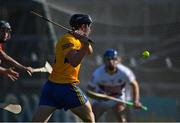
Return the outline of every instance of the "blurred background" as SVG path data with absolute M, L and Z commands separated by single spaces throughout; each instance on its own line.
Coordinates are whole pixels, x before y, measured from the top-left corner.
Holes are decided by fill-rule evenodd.
M 54 47 L 58 38 L 66 32 L 66 31 L 45 21 L 38 17 L 29 13 L 33 10 L 52 20 L 69 28 L 69 20 L 72 14 L 79 13 L 83 13 L 88 14 L 92 17 L 93 21 L 91 38 L 95 41 L 94 50 L 94 54 L 83 61 L 79 78 L 82 81 L 80 85 L 82 89 L 86 89 L 87 83 L 91 77 L 93 70 L 102 63 L 102 54 L 106 49 L 111 48 L 117 49 L 123 59 L 123 63 L 133 70 L 140 84 L 141 96 L 141 101 L 150 109 L 147 111 L 131 109 L 130 116 L 131 121 L 137 122 L 140 121 L 152 121 L 171 122 L 180 121 L 180 107 L 179 103 L 180 99 L 180 15 L 180 0 L 120 0 L 69 0 L 0 0 L 0 20 L 6 20 L 12 25 L 12 37 L 5 46 L 5 51 L 15 59 L 24 65 L 35 67 L 43 67 L 46 61 L 52 64 L 54 60 Z M 16 102 L 22 105 L 23 110 L 19 115 L 15 115 L 0 109 L 0 121 L 31 121 L 32 115 L 38 105 L 40 91 L 42 86 L 48 77 L 48 73 L 36 73 L 31 77 L 19 70 L 18 71 L 22 73 L 20 79 L 15 82 L 13 82 L 2 76 L 0 76 L 0 99 L 1 103 L 9 101 Z M 50 121 L 67 122 L 81 121 L 69 111 L 60 110 L 54 113 L 54 114 Z M 143 59 L 142 54 L 143 50 L 150 50 L 151 56 L 147 59 Z M 108 117 L 113 117 L 113 114 L 109 114 Z M 105 118 L 106 114 L 102 118 L 103 122 Z M 3 63 L 1 64 L 5 66 L 7 64 Z

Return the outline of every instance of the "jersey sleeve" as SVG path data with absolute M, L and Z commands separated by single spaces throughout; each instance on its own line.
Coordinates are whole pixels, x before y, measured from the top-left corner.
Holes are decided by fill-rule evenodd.
M 97 86 L 98 80 L 98 76 L 96 71 L 95 71 L 92 76 L 90 81 L 88 83 L 89 86 L 93 88 L 96 88 Z
M 66 56 L 69 51 L 74 50 L 79 50 L 80 48 L 80 44 L 78 47 L 77 42 L 74 38 L 70 37 L 63 37 L 65 38 L 61 39 L 62 40 L 61 43 L 61 47 L 63 51 L 63 54 Z
M 125 80 L 126 78 L 127 82 L 131 82 L 130 83 L 134 81 L 135 79 L 136 81 L 136 78 L 133 72 L 132 71 L 132 70 L 125 66 L 121 64 L 119 64 L 118 67 L 124 74 L 125 76 Z
M 136 78 L 133 72 L 129 69 L 127 69 L 125 73 L 127 76 L 127 78 L 129 82 L 133 82 Z

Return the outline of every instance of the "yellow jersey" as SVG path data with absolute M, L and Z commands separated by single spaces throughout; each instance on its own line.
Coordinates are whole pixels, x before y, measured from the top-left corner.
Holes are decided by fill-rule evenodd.
M 72 35 L 68 33 L 64 35 L 58 40 L 58 41 L 56 45 L 55 54 L 55 63 L 52 65 L 53 69 L 53 70 L 50 76 L 49 75 L 49 80 L 55 83 L 63 84 L 66 83 L 79 83 L 78 75 L 79 73 L 80 67 L 80 63 L 78 66 L 74 67 L 69 63 L 65 56 L 66 56 L 69 51 L 74 50 L 80 50 L 81 46 L 82 48 L 81 42 Z

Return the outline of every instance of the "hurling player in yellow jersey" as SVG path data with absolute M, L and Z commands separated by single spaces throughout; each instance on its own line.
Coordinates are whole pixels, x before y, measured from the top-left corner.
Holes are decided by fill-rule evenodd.
M 85 122 L 93 122 L 95 121 L 94 116 L 90 103 L 87 98 L 83 93 L 78 86 L 79 82 L 78 76 L 81 64 L 81 62 L 86 55 L 91 54 L 92 54 L 93 50 L 90 43 L 88 41 L 88 37 L 90 33 L 91 29 L 90 30 L 92 21 L 89 15 L 81 14 L 73 14 L 70 20 L 70 26 L 72 27 L 72 31 L 62 36 L 58 41 L 56 45 L 55 55 L 55 62 L 53 66 L 53 70 L 48 80 L 43 87 L 40 99 L 39 106 L 35 114 L 34 113 L 33 121 L 40 122 L 47 122 L 53 113 L 56 109 L 64 109 L 65 111 L 69 109 L 80 118 Z

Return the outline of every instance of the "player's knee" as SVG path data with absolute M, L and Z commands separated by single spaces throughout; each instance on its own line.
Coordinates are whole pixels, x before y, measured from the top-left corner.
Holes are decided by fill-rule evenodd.
M 95 117 L 93 112 L 90 112 L 89 117 L 90 118 L 88 118 L 90 122 L 95 122 Z
M 115 110 L 119 112 L 123 112 L 126 108 L 126 106 L 122 104 L 118 104 L 114 107 L 114 111 Z

